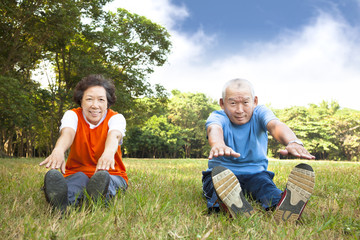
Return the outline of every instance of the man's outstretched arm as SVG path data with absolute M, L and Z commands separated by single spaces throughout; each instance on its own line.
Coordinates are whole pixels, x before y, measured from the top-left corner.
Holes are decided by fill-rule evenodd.
M 209 144 L 211 148 L 208 159 L 212 159 L 214 157 L 223 156 L 227 156 L 240 157 L 240 154 L 236 152 L 231 148 L 225 145 L 224 138 L 223 130 L 222 127 L 216 124 L 211 124 L 207 129 L 207 133 Z
M 284 150 L 279 150 L 280 154 L 285 155 L 292 155 L 299 158 L 311 159 L 315 159 L 315 156 L 311 155 L 304 147 L 304 146 L 295 142 L 291 142 L 298 139 L 293 131 L 285 124 L 278 120 L 271 120 L 267 125 L 267 129 L 274 138 L 279 142 L 286 146 Z

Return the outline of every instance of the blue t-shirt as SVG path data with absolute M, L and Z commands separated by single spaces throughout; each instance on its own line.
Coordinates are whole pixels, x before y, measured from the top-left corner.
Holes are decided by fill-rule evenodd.
M 269 121 L 277 118 L 270 109 L 262 105 L 260 105 L 255 108 L 250 121 L 242 125 L 233 124 L 223 110 L 213 112 L 206 121 L 206 129 L 212 124 L 218 124 L 223 128 L 225 144 L 241 155 L 239 158 L 223 156 L 215 157 L 208 162 L 209 169 L 221 165 L 233 171 L 235 175 L 242 174 L 253 174 L 267 170 L 268 164 L 267 154 L 268 136 L 266 127 Z

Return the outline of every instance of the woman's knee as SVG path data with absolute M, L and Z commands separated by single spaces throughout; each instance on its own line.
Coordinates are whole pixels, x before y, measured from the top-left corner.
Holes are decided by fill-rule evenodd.
M 109 187 L 108 191 L 111 196 L 115 196 L 118 190 L 121 189 L 122 191 L 126 191 L 127 187 L 128 187 L 126 182 L 125 179 L 120 176 L 114 175 L 110 175 L 110 180 Z

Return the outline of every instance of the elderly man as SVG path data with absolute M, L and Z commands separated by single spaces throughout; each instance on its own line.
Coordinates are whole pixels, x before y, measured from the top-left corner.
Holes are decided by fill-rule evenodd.
M 242 214 L 249 216 L 255 212 L 245 197 L 244 193 L 250 196 L 257 201 L 267 210 L 276 209 L 275 218 L 280 221 L 295 220 L 299 219 L 302 212 L 313 191 L 315 179 L 315 175 L 311 166 L 303 163 L 298 165 L 292 170 L 285 190 L 283 191 L 277 188 L 273 181 L 274 173 L 267 170 L 268 164 L 267 154 L 268 132 L 278 141 L 287 147 L 279 152 L 283 155 L 291 155 L 299 158 L 312 159 L 316 158 L 306 150 L 301 142 L 290 128 L 276 118 L 272 111 L 264 106 L 258 104 L 258 99 L 250 82 L 242 79 L 234 79 L 225 84 L 220 101 L 221 110 L 212 112 L 207 121 L 206 125 L 208 140 L 211 147 L 207 170 L 203 172 L 202 180 L 204 193 L 209 211 L 214 210 L 219 211 L 221 207 L 229 211 L 232 217 Z

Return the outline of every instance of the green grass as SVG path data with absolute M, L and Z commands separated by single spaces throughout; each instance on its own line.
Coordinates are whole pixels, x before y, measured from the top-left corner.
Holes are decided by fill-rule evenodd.
M 70 208 L 68 216 L 61 218 L 59 213 L 51 212 L 41 189 L 46 169 L 38 166 L 40 159 L 0 159 L 0 239 L 166 239 L 360 239 L 360 163 L 314 161 L 310 162 L 316 173 L 316 183 L 315 190 L 302 216 L 302 222 L 295 224 L 277 224 L 272 218 L 272 214 L 263 212 L 257 203 L 252 202 L 258 212 L 250 218 L 242 217 L 231 220 L 224 214 L 207 215 L 206 204 L 202 196 L 201 171 L 207 169 L 207 161 L 203 159 L 124 159 L 129 177 L 129 190 L 124 194 L 119 193 L 108 208 L 99 205 L 80 209 Z M 284 188 L 291 169 L 301 161 L 293 160 L 281 161 L 273 160 L 269 162 L 269 170 L 275 172 L 275 182 L 280 189 Z

